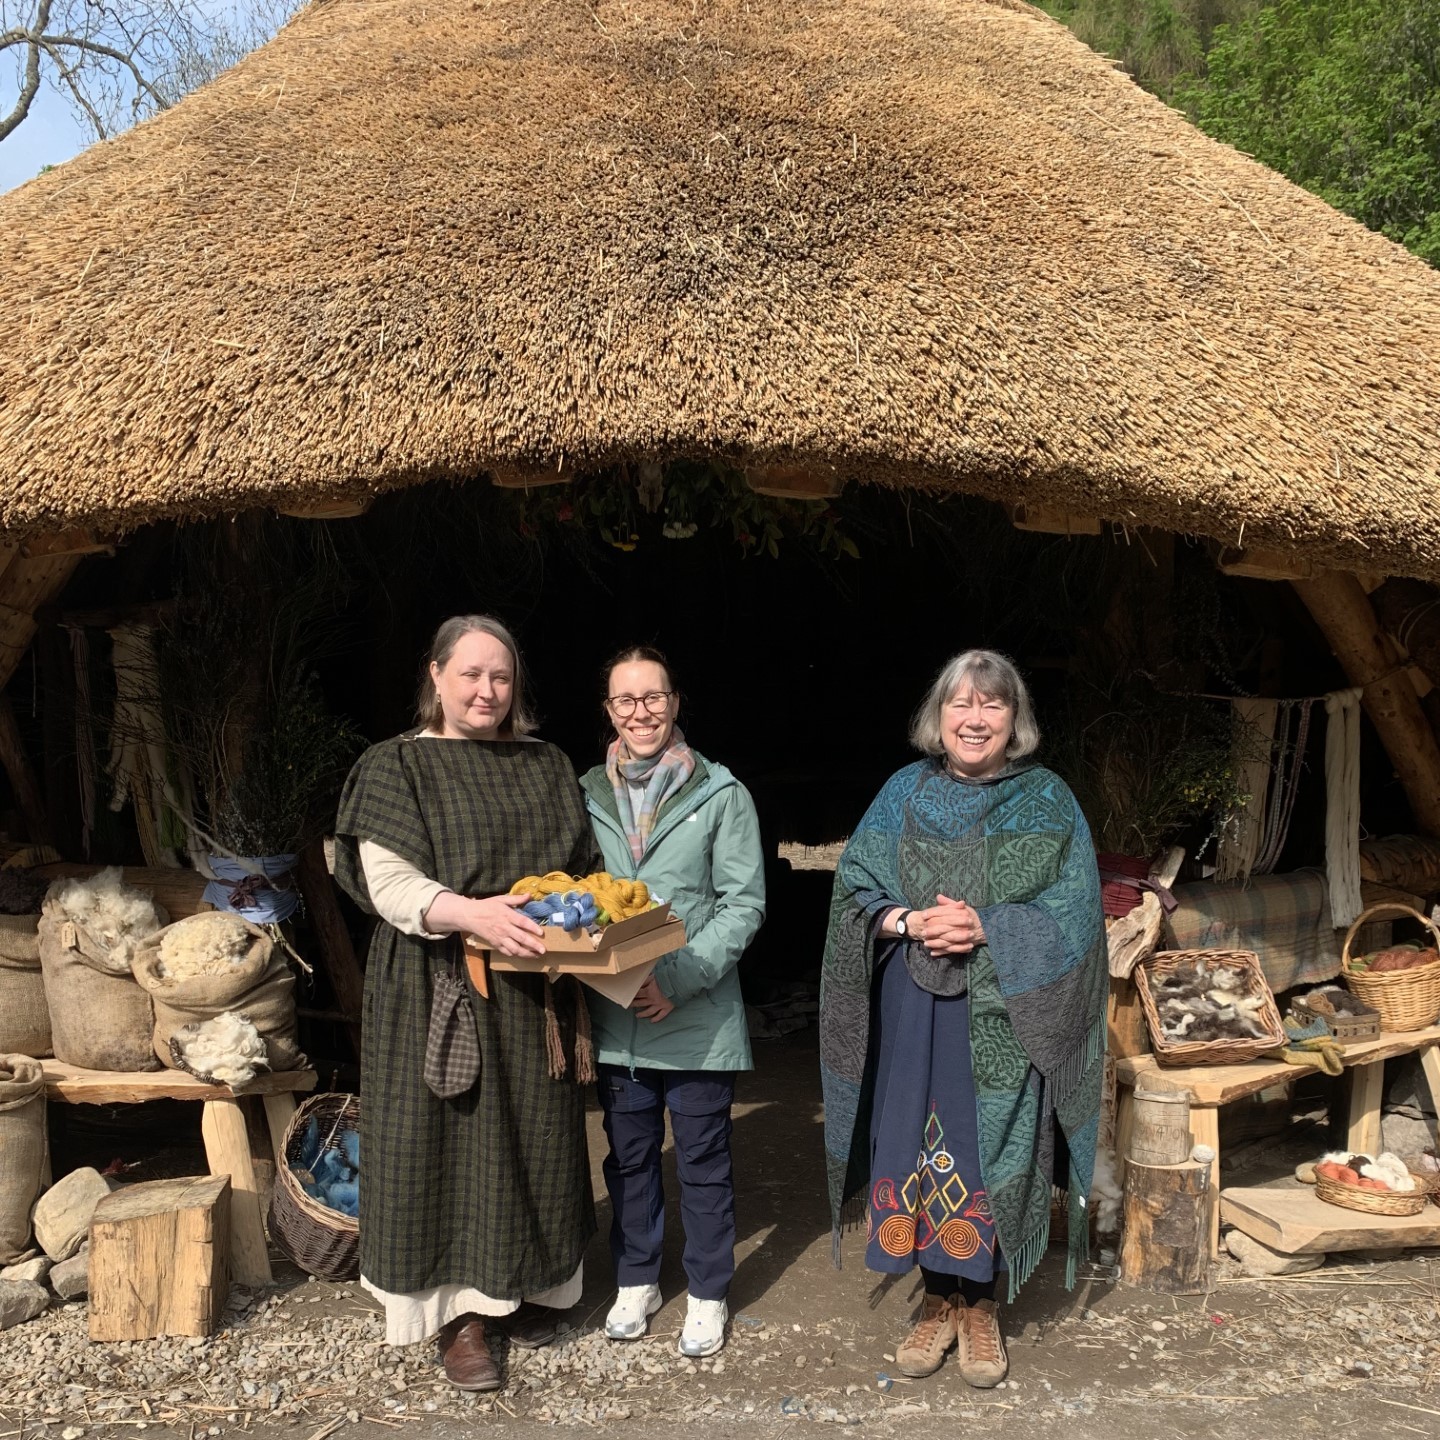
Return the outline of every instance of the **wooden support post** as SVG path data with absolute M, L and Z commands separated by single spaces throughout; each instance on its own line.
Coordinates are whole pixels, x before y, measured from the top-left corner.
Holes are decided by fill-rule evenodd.
M 202 1115 L 202 1134 L 212 1175 L 228 1175 L 231 1186 L 231 1273 L 237 1283 L 252 1287 L 271 1284 L 272 1276 L 262 1219 L 258 1185 L 253 1166 L 245 1117 L 236 1098 L 206 1100 Z
M 1383 1060 L 1353 1067 L 1349 1070 L 1350 1096 L 1346 1143 L 1352 1154 L 1363 1154 L 1373 1157 L 1382 1148 L 1381 1133 L 1381 1108 L 1383 1096 L 1384 1066 Z
M 1212 1182 L 1209 1187 L 1206 1205 L 1206 1218 L 1208 1234 L 1208 1253 L 1212 1259 L 1219 1254 L 1219 1194 L 1221 1179 L 1221 1157 L 1219 1127 L 1219 1111 L 1217 1106 L 1197 1106 L 1192 1103 L 1190 1118 L 1192 1138 L 1196 1146 L 1206 1146 L 1214 1153 L 1214 1160 L 1210 1162 Z
M 1127 1165 L 1124 1195 L 1124 1229 L 1120 1255 L 1121 1283 L 1170 1294 L 1199 1294 L 1209 1288 L 1211 1253 L 1208 1243 L 1209 1213 L 1214 1206 L 1210 1163 L 1187 1162 L 1171 1166 L 1142 1165 L 1132 1161 Z
M 1116 1058 L 1132 1057 L 1149 1053 L 1150 1047 L 1147 1024 L 1138 998 L 1135 977 L 1119 978 L 1112 975 L 1109 980 L 1109 997 L 1107 1007 L 1107 1048 L 1110 1055 Z
M 265 1116 L 269 1131 L 274 1161 L 277 1169 L 284 1164 L 284 1139 L 287 1128 L 297 1109 L 297 1105 L 292 1092 L 268 1094 L 263 1097 Z
M 0 689 L 8 683 L 24 656 L 37 627 L 35 611 L 58 600 L 81 558 L 72 554 L 37 558 L 17 557 L 0 574 Z
M 224 1175 L 161 1180 L 126 1186 L 103 1199 L 93 1215 L 88 1268 L 89 1300 L 89 1338 L 93 1341 L 130 1341 L 166 1336 L 207 1336 L 217 1329 L 226 1299 L 231 1189 Z
M 1363 688 L 1362 702 L 1398 775 L 1418 826 L 1429 835 L 1440 836 L 1440 744 L 1424 715 L 1413 684 L 1400 662 L 1396 647 L 1382 629 L 1367 595 L 1356 576 L 1331 572 L 1312 579 L 1291 582 L 1311 614 L 1352 683 Z
M 17 720 L 8 697 L 0 695 L 0 759 L 25 821 L 30 841 L 34 844 L 50 844 L 50 834 L 40 787 L 25 752 Z
M 338 903 L 333 882 L 326 865 L 323 842 L 317 839 L 301 850 L 297 865 L 297 877 L 339 1011 L 355 1017 L 363 1014 L 364 975 Z M 361 1059 L 361 1026 L 355 1023 L 347 1027 L 356 1059 Z

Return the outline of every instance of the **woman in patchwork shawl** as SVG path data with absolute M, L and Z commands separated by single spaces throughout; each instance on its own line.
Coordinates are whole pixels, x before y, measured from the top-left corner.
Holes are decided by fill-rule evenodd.
M 336 879 L 378 922 L 369 951 L 363 1009 L 362 1108 L 364 1179 L 360 1193 L 361 1283 L 384 1303 L 389 1344 L 411 1344 L 438 1333 L 445 1374 L 461 1390 L 495 1390 L 502 1380 L 485 1332 L 489 1318 L 508 1316 L 511 1344 L 541 1345 L 555 1333 L 554 1311 L 579 1302 L 583 1251 L 595 1228 L 581 1083 L 594 1080 L 583 1001 L 573 978 L 552 987 L 541 974 L 492 972 L 487 1000 L 468 987 L 459 953 L 465 932 L 508 956 L 544 954 L 541 929 L 517 909 L 528 898 L 507 893 L 517 877 L 550 872 L 589 874 L 599 860 L 574 771 L 559 748 L 532 739 L 518 651 L 506 628 L 487 616 L 459 616 L 445 622 L 435 636 L 420 696 L 419 729 L 374 746 L 357 761 L 341 799 L 336 836 Z M 427 1055 L 433 997 L 467 999 L 453 1013 L 449 1065 Z M 515 1317 L 523 1299 L 539 1307 Z
M 926 1293 L 913 1329 L 896 1351 L 896 1367 L 909 1376 L 930 1375 L 957 1344 L 962 1378 L 979 1388 L 999 1384 L 1008 1369 L 995 1296 L 997 1277 L 1005 1271 L 1011 1298 L 1046 1251 L 1054 1184 L 1069 1195 L 1069 1284 L 1087 1246 L 1086 1200 L 1092 1180 L 1101 1083 L 1107 974 L 1098 872 L 1088 827 L 1071 792 L 1057 776 L 1030 760 L 1040 740 L 1027 688 L 1011 661 L 993 651 L 971 649 L 948 662 L 916 714 L 911 739 L 925 757 L 889 779 L 848 843 L 838 866 L 823 968 L 820 1019 L 827 1164 L 838 1263 L 842 1224 L 868 1211 L 867 1267 L 898 1275 L 920 1265 Z

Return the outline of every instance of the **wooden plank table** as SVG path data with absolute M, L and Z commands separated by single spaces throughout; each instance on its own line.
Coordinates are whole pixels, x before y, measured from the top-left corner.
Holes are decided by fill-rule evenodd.
M 1404 1217 L 1379 1215 L 1349 1210 L 1317 1198 L 1314 1187 L 1295 1182 L 1279 1187 L 1234 1187 L 1223 1190 L 1220 1197 L 1220 1218 L 1273 1249 L 1285 1254 L 1319 1254 L 1357 1250 L 1410 1248 L 1440 1244 L 1440 1208 L 1428 1203 L 1419 1215 Z
M 211 1175 L 229 1175 L 231 1184 L 231 1273 L 235 1282 L 248 1286 L 267 1285 L 272 1280 L 259 1193 L 242 1102 L 254 1096 L 261 1099 L 276 1164 L 281 1162 L 281 1139 L 296 1108 L 295 1093 L 313 1091 L 318 1079 L 312 1070 L 261 1074 L 240 1090 L 205 1083 L 184 1072 L 166 1069 L 152 1072 L 109 1072 L 88 1070 L 48 1058 L 43 1061 L 47 1100 L 75 1104 L 133 1104 L 165 1099 L 202 1102 L 201 1128 Z
M 1210 1228 L 1212 1254 L 1218 1254 L 1220 1215 L 1218 1176 L 1220 1160 L 1219 1107 L 1316 1072 L 1278 1060 L 1261 1059 L 1240 1064 L 1170 1068 L 1160 1065 L 1152 1054 L 1117 1059 L 1115 1069 L 1120 1090 L 1117 1123 L 1117 1154 L 1123 1157 L 1128 1149 L 1133 1117 L 1134 1088 L 1153 1078 L 1161 1089 L 1185 1089 L 1190 1095 L 1192 1135 L 1195 1143 L 1208 1145 L 1215 1151 L 1215 1183 L 1211 1187 Z M 1416 1031 L 1383 1033 L 1378 1038 L 1344 1045 L 1343 1064 L 1353 1072 L 1346 1144 L 1352 1152 L 1372 1153 L 1381 1147 L 1381 1110 L 1384 1060 L 1418 1052 L 1433 1099 L 1440 1108 L 1440 1025 Z

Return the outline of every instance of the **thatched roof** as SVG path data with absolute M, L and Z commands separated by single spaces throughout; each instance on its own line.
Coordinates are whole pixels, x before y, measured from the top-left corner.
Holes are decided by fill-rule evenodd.
M 747 460 L 813 463 L 880 483 L 936 486 L 1264 546 L 1295 546 L 1321 562 L 1440 578 L 1440 275 L 1267 170 L 1203 136 L 1035 10 L 997 0 L 317 0 L 267 47 L 176 108 L 0 199 L 0 306 L 11 324 L 0 357 L 0 526 L 132 526 L 159 516 L 225 512 L 527 464 L 583 469 L 641 455 L 719 451 Z

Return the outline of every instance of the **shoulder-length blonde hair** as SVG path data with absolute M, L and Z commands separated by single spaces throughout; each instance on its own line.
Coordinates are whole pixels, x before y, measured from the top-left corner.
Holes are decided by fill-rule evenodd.
M 1009 658 L 994 650 L 971 649 L 954 656 L 941 670 L 915 713 L 910 730 L 910 742 L 925 755 L 937 757 L 944 753 L 941 724 L 943 710 L 953 696 L 964 686 L 988 698 L 1001 700 L 1012 708 L 1014 716 L 1011 738 L 1006 748 L 1007 759 L 1013 761 L 1027 757 L 1038 749 L 1040 736 L 1029 691 L 1017 668 Z
M 467 634 L 479 632 L 490 635 L 506 647 L 511 657 L 514 673 L 511 706 L 497 730 L 501 738 L 520 738 L 533 733 L 537 726 L 537 720 L 527 701 L 525 669 L 514 637 L 501 621 L 488 615 L 470 614 L 450 617 L 436 631 L 422 669 L 417 699 L 417 721 L 422 729 L 437 732 L 443 730 L 443 711 L 437 690 L 430 673 L 431 663 L 443 669 L 450 659 L 458 642 Z

